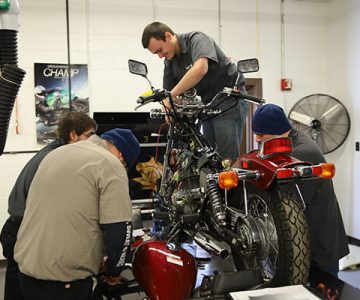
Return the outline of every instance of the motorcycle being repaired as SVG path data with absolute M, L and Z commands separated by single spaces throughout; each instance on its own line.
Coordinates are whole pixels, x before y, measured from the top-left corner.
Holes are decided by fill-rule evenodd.
M 161 300 L 169 299 L 178 300 L 220 294 L 233 291 L 270 286 L 306 284 L 308 278 L 310 265 L 310 239 L 304 211 L 305 205 L 297 185 L 298 181 L 313 180 L 321 178 L 333 178 L 335 170 L 333 164 L 314 165 L 291 157 L 292 148 L 291 139 L 282 137 L 273 138 L 265 141 L 260 145 L 260 149 L 240 156 L 234 163 L 230 160 L 221 158 L 217 151 L 209 146 L 198 125 L 198 121 L 223 113 L 212 104 L 220 97 L 226 101 L 237 101 L 241 99 L 261 105 L 265 100 L 241 93 L 238 82 L 218 93 L 210 103 L 204 104 L 193 89 L 183 95 L 180 104 L 175 102 L 168 90 L 155 90 L 147 77 L 147 64 L 129 59 L 129 69 L 131 73 L 145 77 L 151 85 L 151 90 L 137 100 L 139 107 L 154 102 L 162 102 L 165 98 L 169 98 L 172 109 L 165 112 L 158 109 L 152 109 L 150 115 L 154 118 L 170 117 L 171 121 L 168 132 L 163 171 L 156 196 L 160 203 L 155 209 L 154 218 L 161 226 L 157 235 L 161 240 L 151 239 L 139 245 L 135 251 L 132 266 L 134 277 L 149 298 Z M 194 242 L 212 255 L 225 259 L 233 258 L 236 272 L 220 272 L 213 276 L 205 276 L 201 286 L 195 289 L 196 273 L 196 266 L 194 257 L 182 248 L 181 244 L 186 241 Z M 238 61 L 238 73 L 254 72 L 258 70 L 258 59 Z

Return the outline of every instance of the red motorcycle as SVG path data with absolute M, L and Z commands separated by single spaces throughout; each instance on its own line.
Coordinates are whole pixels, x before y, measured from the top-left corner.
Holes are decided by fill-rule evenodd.
M 134 277 L 149 298 L 153 300 L 178 300 L 195 298 L 258 287 L 300 284 L 305 284 L 308 278 L 310 265 L 310 241 L 306 218 L 304 213 L 305 205 L 297 185 L 299 181 L 312 180 L 320 178 L 333 178 L 335 170 L 333 164 L 313 165 L 291 157 L 292 147 L 291 138 L 275 138 L 267 140 L 260 145 L 260 149 L 241 156 L 234 162 L 220 157 L 216 150 L 210 147 L 200 130 L 198 121 L 222 113 L 213 104 L 220 98 L 235 102 L 241 99 L 260 104 L 265 100 L 240 93 L 241 88 L 236 81 L 235 86 L 226 88 L 205 105 L 193 90 L 183 95 L 181 104 L 175 103 L 167 90 L 152 90 L 138 99 L 139 106 L 169 98 L 173 110 L 165 112 L 158 110 L 151 110 L 151 117 L 171 116 L 171 122 L 168 132 L 167 146 L 164 158 L 164 169 L 156 196 L 159 204 L 155 209 L 153 218 L 157 229 L 154 233 L 154 239 L 141 243 L 135 251 L 132 266 Z M 201 286 L 195 289 L 195 284 L 197 271 L 194 257 L 181 247 L 184 243 L 194 242 L 209 253 L 225 260 L 232 257 L 236 268 L 235 272 L 223 272 L 205 277 Z M 258 63 L 256 59 L 242 61 L 238 62 L 238 72 L 258 71 Z M 129 60 L 130 72 L 147 78 L 147 66 L 140 62 Z

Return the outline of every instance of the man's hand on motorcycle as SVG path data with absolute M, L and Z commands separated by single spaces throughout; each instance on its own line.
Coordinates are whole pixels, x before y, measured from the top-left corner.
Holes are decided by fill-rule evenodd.
M 111 286 L 117 285 L 127 281 L 127 279 L 121 276 L 121 273 L 120 275 L 115 277 L 107 275 L 102 275 L 100 278 L 103 282 Z M 105 273 L 105 263 L 108 257 L 106 256 L 104 256 L 101 261 L 100 264 L 100 269 L 99 273 Z
M 172 111 L 172 109 L 169 98 L 163 99 L 162 106 L 163 104 L 162 109 L 164 112 L 168 112 Z M 182 102 L 181 98 L 178 96 L 173 96 L 173 99 L 174 103 L 179 104 L 183 103 Z M 165 117 L 165 121 L 168 125 L 169 124 L 173 121 L 172 120 L 171 116 L 167 115 Z
M 167 99 L 163 100 L 162 106 L 162 110 L 165 112 L 168 112 L 172 110 L 170 103 L 170 101 L 167 97 Z M 170 116 L 166 115 L 165 118 L 165 122 L 168 124 L 170 124 L 172 120 L 172 118 Z
M 116 277 L 108 276 L 104 276 L 103 281 L 104 282 L 109 285 L 111 286 L 115 286 L 116 285 L 121 284 L 127 281 L 127 280 L 120 275 Z

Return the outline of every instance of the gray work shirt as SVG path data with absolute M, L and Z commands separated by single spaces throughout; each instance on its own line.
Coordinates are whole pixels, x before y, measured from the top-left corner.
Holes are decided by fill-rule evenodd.
M 103 233 L 99 224 L 111 224 L 132 221 L 132 207 L 128 187 L 128 179 L 125 167 L 121 163 L 119 159 L 109 151 L 104 141 L 94 134 L 88 140 L 66 145 L 58 148 L 47 155 L 42 161 L 35 175 L 29 191 L 24 217 L 18 235 L 18 239 L 15 246 L 14 257 L 18 264 L 21 272 L 37 279 L 67 282 L 86 278 L 99 272 L 99 263 L 103 255 Z
M 202 97 L 203 102 L 207 103 L 219 92 L 225 87 L 232 87 L 235 80 L 236 65 L 226 56 L 212 38 L 201 32 L 191 32 L 189 33 L 176 35 L 180 46 L 180 54 L 172 59 L 170 60 L 165 59 L 164 64 L 165 64 L 163 82 L 163 88 L 170 91 L 181 79 L 185 74 L 199 58 L 204 57 L 208 58 L 209 64 L 208 72 L 198 84 L 194 87 L 196 90 L 198 95 Z

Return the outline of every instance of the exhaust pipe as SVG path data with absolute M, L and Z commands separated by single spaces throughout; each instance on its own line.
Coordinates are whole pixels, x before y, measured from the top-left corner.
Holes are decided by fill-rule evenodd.
M 197 232 L 194 236 L 194 241 L 200 246 L 211 254 L 221 257 L 223 259 L 228 259 L 230 255 L 229 251 L 222 246 L 220 242 L 208 234 L 207 234 L 203 232 Z

